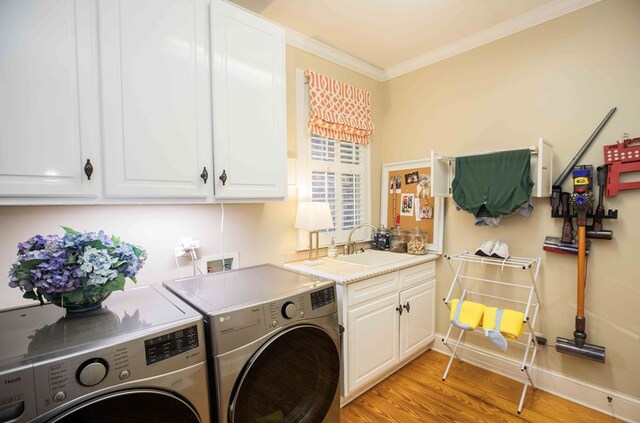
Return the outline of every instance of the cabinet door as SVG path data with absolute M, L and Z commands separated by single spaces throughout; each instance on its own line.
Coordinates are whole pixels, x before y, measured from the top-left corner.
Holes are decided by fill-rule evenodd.
M 212 63 L 215 199 L 267 199 L 284 198 L 286 194 L 286 116 L 284 42 L 284 33 L 282 29 L 223 1 L 216 0 L 211 3 L 211 37 Z M 224 184 L 220 177 L 223 173 L 226 177 Z
M 400 359 L 403 359 L 420 349 L 433 340 L 435 329 L 435 305 L 434 301 L 435 297 L 435 281 L 430 281 L 406 290 L 400 293 L 400 304 L 404 307 L 404 311 L 400 319 Z
M 103 133 L 106 172 L 105 197 L 124 197 L 189 198 L 199 203 L 212 198 L 212 173 L 209 95 L 207 63 L 206 10 L 203 0 L 98 0 L 102 93 Z M 205 168 L 210 175 L 206 183 L 200 175 Z
M 2 0 L 0 5 L 0 195 L 2 204 L 48 203 L 48 200 L 32 201 L 28 197 L 65 197 L 71 202 L 76 198 L 95 198 L 97 194 L 96 176 L 100 171 L 97 124 L 96 88 L 92 63 L 91 11 L 89 2 L 68 0 Z M 88 158 L 97 169 L 90 181 L 82 171 Z
M 395 310 L 398 305 L 398 296 L 396 292 L 378 300 L 352 309 L 348 311 L 346 331 L 348 340 L 347 351 L 346 381 L 345 396 L 398 362 L 398 319 L 399 313 Z
M 455 161 L 449 159 L 443 155 L 432 150 L 431 153 L 431 197 L 450 197 L 452 193 L 451 188 L 451 183 L 454 175 Z

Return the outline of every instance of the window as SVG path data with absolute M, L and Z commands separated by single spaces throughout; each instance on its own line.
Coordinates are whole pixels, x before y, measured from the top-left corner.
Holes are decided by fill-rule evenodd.
M 369 188 L 369 146 L 336 140 L 308 133 L 306 120 L 307 116 L 307 92 L 302 71 L 298 70 L 298 106 L 297 124 L 298 128 L 298 158 L 297 165 L 298 201 L 329 202 L 335 228 L 320 232 L 320 246 L 330 245 L 332 237 L 337 244 L 346 242 L 349 231 L 359 224 L 370 222 Z M 298 249 L 306 249 L 308 245 L 308 237 L 306 233 L 300 233 L 298 239 Z M 357 234 L 357 239 L 363 239 L 364 231 Z

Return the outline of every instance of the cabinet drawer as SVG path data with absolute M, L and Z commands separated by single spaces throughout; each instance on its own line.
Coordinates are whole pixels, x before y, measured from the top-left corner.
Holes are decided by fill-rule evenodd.
M 398 272 L 392 272 L 387 274 L 382 275 L 363 281 L 349 284 L 347 288 L 347 307 L 350 308 L 355 305 L 365 302 L 398 290 Z
M 430 262 L 404 269 L 399 271 L 399 277 L 400 289 L 405 289 L 427 280 L 435 279 L 436 275 L 436 265 L 434 260 Z

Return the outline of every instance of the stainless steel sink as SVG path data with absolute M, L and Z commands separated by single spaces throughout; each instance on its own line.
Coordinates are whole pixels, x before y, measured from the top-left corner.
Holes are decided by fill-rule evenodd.
M 342 255 L 335 258 L 329 258 L 329 260 L 333 260 L 348 263 L 369 267 L 382 266 L 399 262 L 409 259 L 414 258 L 412 255 L 400 253 L 394 253 L 386 251 L 372 250 L 365 250 L 364 252 L 348 255 Z

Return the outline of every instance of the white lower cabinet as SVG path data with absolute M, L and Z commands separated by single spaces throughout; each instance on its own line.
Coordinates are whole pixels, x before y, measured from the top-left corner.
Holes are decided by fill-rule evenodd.
M 345 330 L 343 341 L 343 396 L 347 402 L 355 397 L 387 375 L 427 349 L 434 338 L 435 328 L 435 261 L 423 264 L 346 285 L 342 290 L 342 320 Z
M 348 354 L 348 387 L 356 388 L 397 363 L 399 358 L 398 347 L 398 326 L 399 320 L 397 294 L 392 294 L 379 300 L 352 309 L 348 311 L 347 323 L 349 343 L 352 347 Z
M 404 309 L 402 317 L 402 323 L 400 326 L 400 350 L 399 354 L 401 360 L 410 356 L 427 344 L 432 340 L 434 332 L 434 327 L 435 297 L 435 282 L 423 283 L 413 288 L 400 292 L 400 303 Z

